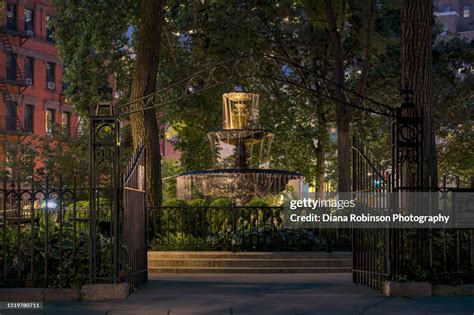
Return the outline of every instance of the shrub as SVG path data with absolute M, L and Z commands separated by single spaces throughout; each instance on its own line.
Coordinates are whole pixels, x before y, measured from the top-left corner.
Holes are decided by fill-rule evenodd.
M 194 199 L 190 201 L 188 203 L 190 207 L 205 207 L 209 206 L 209 201 L 205 199 Z
M 163 206 L 176 207 L 183 207 L 188 206 L 188 204 L 185 200 L 177 198 L 172 198 L 163 201 Z
M 229 207 L 233 206 L 233 201 L 227 198 L 218 198 L 214 200 L 213 200 L 210 205 L 212 207 Z
M 159 214 L 160 225 L 163 232 L 176 233 L 184 231 L 188 225 L 187 218 L 187 210 L 179 207 L 188 207 L 188 203 L 184 200 L 176 198 L 172 198 L 164 201 L 163 204 L 164 209 L 161 210 Z M 171 208 L 165 208 L 170 206 Z M 174 209 L 173 207 L 178 207 Z
M 268 202 L 262 198 L 254 197 L 246 204 L 246 206 L 257 207 L 268 207 L 270 206 Z

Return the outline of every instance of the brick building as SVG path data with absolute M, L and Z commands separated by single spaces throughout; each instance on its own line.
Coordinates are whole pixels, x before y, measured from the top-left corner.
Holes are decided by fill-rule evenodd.
M 444 25 L 444 30 L 458 35 L 469 40 L 474 40 L 474 0 L 434 0 L 434 14 Z
M 72 106 L 66 103 L 63 95 L 62 66 L 57 59 L 57 53 L 53 38 L 53 29 L 50 22 L 54 16 L 54 9 L 46 0 L 8 0 L 3 2 L 3 6 L 0 10 L 0 94 L 0 138 L 2 143 L 26 139 L 32 135 L 43 136 L 50 132 L 55 126 L 61 126 L 71 134 L 77 131 L 78 117 L 74 112 Z M 5 153 L 2 145 L 0 151 L 0 164 L 5 160 Z

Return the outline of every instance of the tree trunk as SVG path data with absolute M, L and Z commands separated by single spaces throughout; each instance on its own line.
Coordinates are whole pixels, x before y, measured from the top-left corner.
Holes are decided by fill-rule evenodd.
M 316 164 L 315 185 L 315 196 L 318 198 L 323 198 L 325 190 L 325 161 L 326 163 L 325 154 L 326 156 L 325 144 L 322 139 L 318 139 L 318 144 L 314 148 L 316 160 Z
M 315 198 L 324 198 L 325 186 L 326 164 L 326 157 L 327 149 L 329 142 L 328 125 L 327 118 L 325 112 L 324 103 L 321 99 L 316 108 L 317 119 L 317 123 L 319 127 L 320 132 L 318 134 L 317 144 L 316 146 L 313 140 L 313 148 L 315 155 L 316 159 L 315 190 Z
M 402 7 L 401 53 L 401 77 L 402 87 L 406 81 L 414 91 L 414 103 L 419 113 L 423 111 L 424 118 L 423 123 L 424 134 L 423 141 L 423 184 L 432 187 L 437 187 L 437 161 L 434 130 L 432 92 L 432 31 L 433 23 L 432 0 L 403 0 Z
M 138 43 L 136 53 L 135 67 L 132 80 L 130 101 L 136 100 L 155 91 L 157 80 L 159 61 L 160 40 L 163 15 L 163 4 L 164 0 L 142 0 L 141 7 L 140 23 L 138 33 Z M 160 205 L 162 200 L 161 159 L 159 136 L 159 131 L 155 109 L 150 109 L 145 112 L 140 112 L 132 114 L 130 118 L 134 149 L 143 143 L 146 147 L 146 179 L 147 201 L 148 206 L 153 206 Z M 139 109 L 144 106 L 143 102 L 137 102 L 132 109 Z
M 350 108 L 343 103 L 345 101 L 343 93 L 340 89 L 336 89 L 336 97 L 339 101 L 336 105 L 337 146 L 338 176 L 338 192 L 349 192 L 351 188 L 350 171 L 350 151 L 351 147 L 350 134 L 350 119 L 352 108 Z M 325 13 L 327 19 L 331 53 L 333 60 L 333 64 L 334 80 L 340 87 L 344 87 L 344 62 L 342 46 L 340 34 L 337 28 L 337 22 L 331 0 L 325 0 Z

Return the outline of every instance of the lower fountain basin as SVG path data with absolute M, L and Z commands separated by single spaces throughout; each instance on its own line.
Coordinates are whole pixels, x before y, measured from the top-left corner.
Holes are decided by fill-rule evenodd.
M 303 175 L 297 172 L 283 170 L 269 169 L 212 169 L 208 170 L 198 170 L 185 172 L 178 175 L 177 179 L 178 191 L 196 192 L 202 195 L 215 198 L 224 197 L 234 200 L 238 204 L 244 204 L 249 201 L 252 197 L 260 197 L 277 194 L 283 191 L 291 180 L 304 179 Z M 189 199 L 189 196 L 179 196 L 185 199 Z

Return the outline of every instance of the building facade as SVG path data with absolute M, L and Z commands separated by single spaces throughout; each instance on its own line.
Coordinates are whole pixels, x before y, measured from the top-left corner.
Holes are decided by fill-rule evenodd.
M 72 135 L 77 131 L 78 115 L 74 113 L 72 105 L 66 103 L 63 92 L 65 87 L 63 83 L 63 68 L 57 57 L 57 52 L 53 38 L 53 29 L 51 21 L 54 17 L 54 9 L 46 0 L 5 0 L 0 11 L 0 46 L 0 139 L 3 144 L 14 141 L 23 141 L 32 135 L 39 136 L 44 136 L 61 126 L 65 131 Z M 5 162 L 5 150 L 3 145 L 0 151 L 0 163 Z
M 474 0 L 434 0 L 434 14 L 444 25 L 444 31 L 456 34 L 468 40 L 474 40 Z

